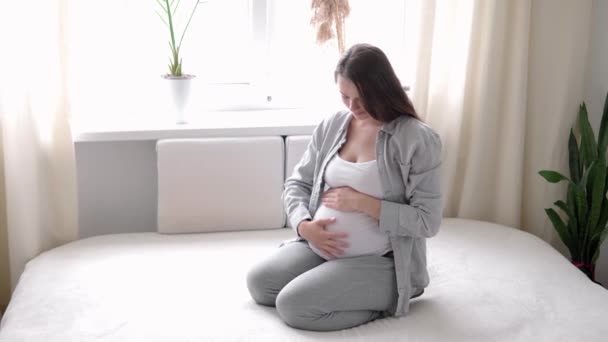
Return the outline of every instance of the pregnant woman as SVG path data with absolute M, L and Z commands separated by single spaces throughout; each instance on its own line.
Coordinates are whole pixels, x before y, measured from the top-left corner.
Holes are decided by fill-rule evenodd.
M 254 267 L 247 276 L 247 283 L 251 296 L 258 304 L 276 307 L 281 318 L 290 326 L 304 330 L 331 331 L 354 327 L 381 317 L 405 315 L 408 311 L 410 299 L 422 294 L 429 281 L 426 265 L 426 239 L 437 233 L 441 222 L 440 161 L 441 142 L 437 134 L 420 120 L 386 56 L 379 48 L 366 44 L 359 44 L 350 48 L 339 60 L 334 76 L 343 102 L 348 109 L 332 115 L 316 127 L 306 151 L 285 184 L 283 200 L 290 223 L 299 237 L 283 244 L 271 257 Z

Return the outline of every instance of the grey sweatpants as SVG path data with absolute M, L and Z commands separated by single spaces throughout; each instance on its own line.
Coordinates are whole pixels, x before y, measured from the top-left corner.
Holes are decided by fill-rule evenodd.
M 328 331 L 339 330 L 360 325 L 389 313 L 393 309 L 398 297 L 393 258 L 378 256 L 368 256 L 339 259 L 327 261 L 320 257 L 311 250 L 306 241 L 289 243 L 281 247 L 271 256 L 250 270 L 247 276 L 247 285 L 252 298 L 259 304 L 276 307 L 281 318 L 290 326 L 301 329 L 319 331 Z

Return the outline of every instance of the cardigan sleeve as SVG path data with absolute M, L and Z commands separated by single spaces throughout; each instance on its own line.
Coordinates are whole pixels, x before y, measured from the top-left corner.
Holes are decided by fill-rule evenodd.
M 304 220 L 310 220 L 312 217 L 309 211 L 309 205 L 315 174 L 315 169 L 319 155 L 318 146 L 320 146 L 323 135 L 323 131 L 324 121 L 316 127 L 313 131 L 311 140 L 301 159 L 295 167 L 291 176 L 286 179 L 282 196 L 283 205 L 287 215 L 289 223 L 296 233 L 298 224 Z
M 442 199 L 440 187 L 441 142 L 438 134 L 429 128 L 424 134 L 420 134 L 409 159 L 410 170 L 403 180 L 411 195 L 407 204 L 381 200 L 381 211 L 379 223 L 381 231 L 387 232 L 389 235 L 408 236 L 419 238 L 426 238 L 431 237 L 438 233 L 442 215 Z

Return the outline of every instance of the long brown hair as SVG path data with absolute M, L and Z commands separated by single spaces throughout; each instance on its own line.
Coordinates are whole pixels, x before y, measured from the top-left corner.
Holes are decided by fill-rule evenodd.
M 395 73 L 387 57 L 381 49 L 369 44 L 356 44 L 349 48 L 340 59 L 333 74 L 336 82 L 339 75 L 346 78 L 354 83 L 357 88 L 364 107 L 369 114 L 375 119 L 382 122 L 389 122 L 404 115 L 420 120 L 412 104 Z

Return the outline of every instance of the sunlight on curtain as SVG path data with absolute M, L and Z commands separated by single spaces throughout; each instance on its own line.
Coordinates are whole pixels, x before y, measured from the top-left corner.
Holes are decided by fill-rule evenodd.
M 562 192 L 558 187 L 549 188 L 537 173 L 542 168 L 566 170 L 566 132 L 574 120 L 577 108 L 582 98 L 582 86 L 587 45 L 590 2 L 516 0 L 512 1 L 486 0 L 406 0 L 407 32 L 420 32 L 420 37 L 411 39 L 408 45 L 408 75 L 414 75 L 411 96 L 416 108 L 430 125 L 438 131 L 443 140 L 442 189 L 445 201 L 444 216 L 477 219 L 500 223 L 529 231 L 560 248 L 560 244 L 543 210 L 557 200 Z
M 62 22 L 65 15 L 65 1 L 12 2 L 4 1 L 2 5 L 1 16 L 3 46 L 10 47 L 11 53 L 3 53 L 0 62 L 0 98 L 3 102 L 1 114 L 5 173 L 7 215 L 9 252 L 12 284 L 15 285 L 27 261 L 43 251 L 76 238 L 76 200 L 73 150 L 69 128 L 68 105 L 66 97 L 66 44 Z
M 146 111 L 158 104 L 153 102 L 159 94 L 156 88 L 160 83 L 160 75 L 166 72 L 169 55 L 168 41 L 165 37 L 161 21 L 155 13 L 156 1 L 115 1 L 69 1 L 67 23 L 67 35 L 70 45 L 69 56 L 69 95 L 71 100 L 71 108 L 76 118 L 112 118 L 128 120 L 135 109 Z M 186 58 L 184 62 L 187 71 L 189 62 Z

